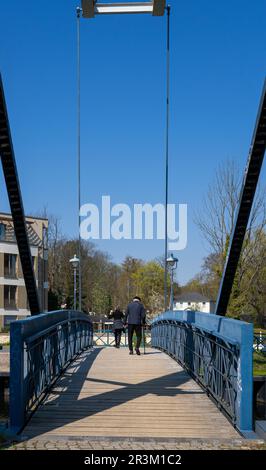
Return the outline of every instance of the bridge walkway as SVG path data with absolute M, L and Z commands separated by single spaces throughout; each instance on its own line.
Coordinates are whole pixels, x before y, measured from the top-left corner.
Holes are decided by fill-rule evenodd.
M 93 437 L 174 438 L 239 439 L 238 433 L 192 378 L 169 356 L 157 350 L 149 348 L 145 355 L 137 356 L 129 356 L 127 348 L 95 348 L 94 350 L 83 353 L 68 369 L 32 417 L 22 433 L 24 437 L 30 439 L 39 437 L 52 438 L 58 437 L 63 438 Z

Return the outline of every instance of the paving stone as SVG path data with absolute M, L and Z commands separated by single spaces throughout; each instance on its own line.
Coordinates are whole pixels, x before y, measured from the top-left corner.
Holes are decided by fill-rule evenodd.
M 57 439 L 48 441 L 43 439 L 37 440 L 36 439 L 17 443 L 10 444 L 7 448 L 9 450 L 130 450 L 139 450 L 143 452 L 154 450 L 194 450 L 198 449 L 207 450 L 225 450 L 229 449 L 250 450 L 266 450 L 266 443 L 261 440 L 251 440 L 239 439 L 231 441 L 219 440 L 194 440 L 196 439 L 181 441 L 183 440 L 161 441 L 151 441 L 117 440 L 118 441 L 103 438 L 98 440 L 71 440 Z

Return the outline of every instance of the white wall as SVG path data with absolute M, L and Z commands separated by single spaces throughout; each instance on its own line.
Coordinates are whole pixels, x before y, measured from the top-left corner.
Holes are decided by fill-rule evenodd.
M 184 302 L 180 303 L 181 302 L 175 302 L 174 306 L 174 310 L 182 310 L 180 311 L 187 310 L 193 310 L 200 311 L 205 313 L 209 313 L 212 311 L 211 308 L 211 302 L 204 302 L 206 303 L 200 302 L 192 302 L 189 304 L 188 302 Z

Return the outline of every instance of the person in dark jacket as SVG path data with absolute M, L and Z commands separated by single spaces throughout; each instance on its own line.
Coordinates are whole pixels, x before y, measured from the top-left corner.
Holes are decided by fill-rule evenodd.
M 132 302 L 129 303 L 126 310 L 125 318 L 125 322 L 128 327 L 128 336 L 129 354 L 133 354 L 133 346 L 132 342 L 134 331 L 137 337 L 136 350 L 137 355 L 140 355 L 140 351 L 139 349 L 141 341 L 142 335 L 142 327 L 145 323 L 145 309 L 141 301 L 140 297 L 135 296 Z
M 124 315 L 122 311 L 118 305 L 115 310 L 110 312 L 109 317 L 108 315 L 109 319 L 113 318 L 113 329 L 115 337 L 115 347 L 118 348 L 120 347 L 121 338 L 122 332 L 124 329 Z

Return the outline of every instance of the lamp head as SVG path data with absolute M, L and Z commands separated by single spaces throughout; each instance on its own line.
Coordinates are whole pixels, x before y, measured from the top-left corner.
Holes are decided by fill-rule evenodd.
M 75 270 L 79 265 L 79 260 L 80 262 L 79 258 L 76 255 L 76 253 L 73 258 L 69 260 L 69 261 Z
M 168 266 L 169 266 L 173 269 L 175 269 L 177 266 L 178 259 L 174 257 L 172 253 L 171 254 L 167 259 L 166 261 Z
M 116 14 L 141 14 L 139 13 L 151 14 L 154 16 L 163 16 L 165 12 L 166 6 L 166 0 L 147 0 L 135 2 L 130 1 L 126 2 L 116 1 L 117 2 L 108 3 L 104 1 L 92 0 L 81 0 L 81 4 L 82 14 L 83 18 L 93 18 L 97 15 Z

